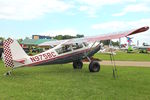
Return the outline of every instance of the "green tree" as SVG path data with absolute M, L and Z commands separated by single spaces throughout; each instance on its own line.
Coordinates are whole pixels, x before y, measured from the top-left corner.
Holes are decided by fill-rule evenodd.
M 81 34 L 82 35 L 78 34 L 77 33 L 76 38 L 81 38 L 85 36 Z
M 119 41 L 113 42 L 112 40 L 112 45 L 115 46 L 119 46 L 120 45 Z
M 29 37 L 25 37 L 25 39 L 31 39 Z
M 17 40 L 20 44 L 23 40 L 22 37 L 21 39 L 17 39 Z
M 0 41 L 4 41 L 5 39 L 6 38 L 0 37 Z
M 77 34 L 76 36 L 66 35 L 58 35 L 54 37 L 54 39 L 61 40 L 69 39 L 76 38 L 80 38 L 85 36 L 83 35 Z
M 62 35 L 58 35 L 54 37 L 54 39 L 61 40 L 63 39 L 63 36 Z
M 74 36 L 66 35 L 65 36 L 64 34 L 63 39 L 69 39 L 76 38 Z
M 101 43 L 103 43 L 105 45 L 109 45 L 110 44 L 110 40 L 102 40 Z

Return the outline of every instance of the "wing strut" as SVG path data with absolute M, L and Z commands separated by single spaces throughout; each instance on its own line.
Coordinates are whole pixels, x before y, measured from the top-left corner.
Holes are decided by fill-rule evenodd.
M 118 78 L 117 67 L 116 66 L 114 54 L 112 50 L 112 48 L 110 48 L 111 53 L 110 54 L 110 58 L 112 66 L 113 74 L 114 79 Z M 112 43 L 110 39 L 110 44 L 108 45 L 112 46 Z

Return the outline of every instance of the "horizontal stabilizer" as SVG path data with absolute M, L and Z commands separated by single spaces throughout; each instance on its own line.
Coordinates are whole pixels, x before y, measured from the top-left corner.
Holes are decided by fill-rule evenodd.
M 22 58 L 24 59 L 13 60 L 14 62 L 18 62 L 19 63 L 24 64 L 26 60 L 26 58 Z

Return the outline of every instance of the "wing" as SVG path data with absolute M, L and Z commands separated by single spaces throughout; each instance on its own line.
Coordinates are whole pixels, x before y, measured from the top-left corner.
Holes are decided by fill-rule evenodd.
M 116 39 L 128 36 L 139 33 L 147 31 L 149 28 L 147 25 L 146 27 L 142 27 L 140 28 L 127 31 L 117 32 L 106 34 L 97 36 L 89 37 L 74 39 L 72 39 L 69 41 L 65 43 L 69 43 L 70 42 L 71 43 L 76 41 L 77 43 L 77 41 L 82 42 L 80 41 L 85 42 L 93 42 L 103 40 L 107 40 Z
M 108 34 L 98 36 L 83 38 L 85 39 L 89 42 L 97 41 L 102 40 L 106 40 L 117 39 L 123 37 L 129 36 L 135 34 L 146 31 L 150 28 L 148 27 L 142 27 L 140 28 L 127 31 L 117 32 L 116 32 Z
M 97 36 L 90 37 L 78 38 L 74 39 L 62 40 L 52 41 L 46 42 L 42 44 L 40 44 L 40 46 L 57 45 L 61 43 L 62 44 L 70 44 L 84 42 L 93 42 L 97 41 L 106 40 L 116 39 L 128 36 L 139 33 L 147 31 L 149 28 L 148 26 L 144 26 L 146 27 L 142 27 L 137 29 L 129 30 L 130 31 L 115 32 L 111 33 Z
M 58 45 L 65 42 L 67 40 L 56 40 L 54 41 L 50 41 L 39 44 L 38 46 L 52 46 L 52 47 L 56 45 Z

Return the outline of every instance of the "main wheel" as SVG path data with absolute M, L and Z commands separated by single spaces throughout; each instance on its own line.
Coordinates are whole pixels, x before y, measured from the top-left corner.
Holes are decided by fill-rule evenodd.
M 92 61 L 89 65 L 89 71 L 92 72 L 99 72 L 100 70 L 100 65 L 98 61 Z
M 76 69 L 82 69 L 83 64 L 81 60 L 77 60 L 79 61 L 74 61 L 73 64 L 73 68 Z

